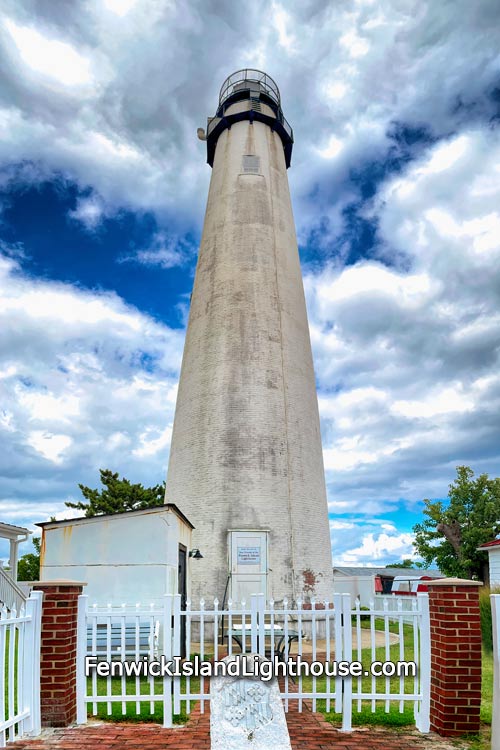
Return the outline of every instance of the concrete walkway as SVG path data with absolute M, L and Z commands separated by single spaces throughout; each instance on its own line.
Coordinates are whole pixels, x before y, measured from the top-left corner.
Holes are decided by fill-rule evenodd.
M 202 715 L 197 707 L 192 713 L 189 723 L 184 727 L 164 729 L 157 725 L 149 724 L 101 723 L 93 721 L 86 725 L 66 729 L 44 730 L 43 736 L 30 740 L 23 740 L 7 745 L 12 750 L 99 750 L 157 750 L 162 747 L 171 750 L 210 750 L 209 711 Z M 388 730 L 380 728 L 360 728 L 347 735 L 335 729 L 319 714 L 304 708 L 302 714 L 292 708 L 286 716 L 293 750 L 468 750 L 469 746 L 467 742 L 448 741 L 434 734 L 423 735 L 413 730 Z
M 360 630 L 360 649 L 369 648 L 372 644 L 371 631 L 364 628 Z M 386 645 L 386 636 L 385 631 L 375 630 L 374 635 L 374 644 L 376 648 Z M 312 640 L 304 638 L 302 640 L 302 655 L 306 657 L 312 654 Z M 316 641 L 316 650 L 317 654 L 325 654 L 327 649 L 327 640 L 318 638 Z M 212 658 L 214 653 L 213 644 L 205 644 L 204 653 L 204 658 Z M 399 636 L 391 631 L 388 635 L 389 646 L 399 642 Z M 357 650 L 358 644 L 357 633 L 356 628 L 352 628 L 352 644 L 353 650 Z M 228 653 L 227 642 L 219 646 L 218 660 Z M 194 653 L 201 653 L 201 648 L 199 642 L 191 642 L 191 651 Z M 330 650 L 331 658 L 334 658 L 335 650 L 335 638 L 330 638 Z M 297 642 L 295 641 L 291 644 L 290 656 L 297 656 Z M 239 647 L 233 643 L 233 653 L 239 653 Z M 250 643 L 248 635 L 247 640 L 247 645 Z

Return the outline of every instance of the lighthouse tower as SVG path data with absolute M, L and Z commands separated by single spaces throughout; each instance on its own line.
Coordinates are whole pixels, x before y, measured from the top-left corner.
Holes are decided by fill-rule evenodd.
M 316 598 L 331 599 L 333 586 L 331 553 L 318 407 L 304 294 L 287 177 L 294 135 L 282 112 L 279 89 L 267 74 L 247 68 L 231 75 L 222 85 L 216 114 L 198 134 L 207 144 L 207 157 L 212 173 L 194 285 L 178 393 L 167 478 L 167 501 L 176 504 L 194 524 L 193 543 L 204 557 L 191 563 L 191 595 L 249 601 L 251 593 L 263 593 L 277 601 Z

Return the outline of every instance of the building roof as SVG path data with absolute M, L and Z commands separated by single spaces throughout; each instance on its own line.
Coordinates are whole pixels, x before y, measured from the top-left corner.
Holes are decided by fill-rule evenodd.
M 0 522 L 0 538 L 3 538 L 16 540 L 20 536 L 27 536 L 33 533 L 25 528 L 10 524 Z
M 111 519 L 124 516 L 156 513 L 162 510 L 167 510 L 173 512 L 183 521 L 193 529 L 195 528 L 193 524 L 187 518 L 179 509 L 175 504 L 169 503 L 162 505 L 149 507 L 137 510 L 132 510 L 111 514 L 101 514 L 93 516 L 83 516 L 75 518 L 65 519 L 58 521 L 50 521 L 37 523 L 34 525 L 44 528 L 49 528 L 56 527 L 60 525 L 73 525 L 85 522 L 94 521 L 102 519 Z
M 498 546 L 500 546 L 500 539 L 494 539 L 493 541 L 487 542 L 483 544 L 477 548 L 479 550 L 486 549 Z
M 406 574 L 410 577 L 419 577 L 424 575 L 436 578 L 442 577 L 441 572 L 437 569 L 404 568 L 368 567 L 357 566 L 347 567 L 340 567 L 334 566 L 333 570 L 334 574 L 348 577 L 378 575 L 390 577 L 401 576 Z

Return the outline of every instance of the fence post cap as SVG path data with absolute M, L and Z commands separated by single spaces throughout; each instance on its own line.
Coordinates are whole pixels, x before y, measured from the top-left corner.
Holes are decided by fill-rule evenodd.
M 451 578 L 443 578 L 428 580 L 425 581 L 425 585 L 434 587 L 439 586 L 480 586 L 484 585 L 482 581 L 453 577 Z
M 33 581 L 29 582 L 29 587 L 35 590 L 53 587 L 83 587 L 87 585 L 87 582 L 83 581 L 79 581 L 67 579 L 57 579 L 59 580 L 41 581 Z

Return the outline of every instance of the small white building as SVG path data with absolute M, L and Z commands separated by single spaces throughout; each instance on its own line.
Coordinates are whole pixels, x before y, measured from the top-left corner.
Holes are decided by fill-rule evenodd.
M 19 555 L 18 550 L 19 544 L 27 540 L 32 532 L 25 528 L 1 522 L 0 523 L 0 539 L 5 539 L 9 541 L 9 548 L 10 554 L 8 568 L 4 569 L 2 561 L 0 561 L 0 607 L 5 606 L 10 610 L 15 609 L 18 613 L 24 601 L 26 597 L 17 582 L 17 572 Z
M 486 543 L 485 543 L 477 549 L 488 553 L 489 563 L 489 583 L 490 587 L 496 587 L 500 586 L 500 539 L 495 539 Z
M 9 566 L 8 571 L 6 571 L 13 581 L 17 582 L 17 569 L 19 557 L 18 549 L 19 544 L 27 540 L 32 533 L 32 532 L 25 528 L 10 524 L 0 522 L 0 538 L 7 539 L 10 547 Z M 0 567 L 2 567 L 1 562 Z
M 333 567 L 334 593 L 350 593 L 353 600 L 359 599 L 361 606 L 369 606 L 370 601 L 378 594 L 387 594 L 396 593 L 393 587 L 395 579 L 397 579 L 397 592 L 399 594 L 412 592 L 413 587 L 417 588 L 416 584 L 426 578 L 438 578 L 443 577 L 439 570 L 435 569 L 369 567 L 350 566 L 346 567 Z
M 40 565 L 40 577 L 41 581 L 73 580 L 86 582 L 85 592 L 89 597 L 89 602 L 104 605 L 108 603 L 159 603 L 165 593 L 179 593 L 185 597 L 189 596 L 189 574 L 192 524 L 173 503 L 161 506 L 116 514 L 85 517 L 37 524 L 42 530 Z M 202 560 L 195 560 L 192 564 L 202 564 Z

